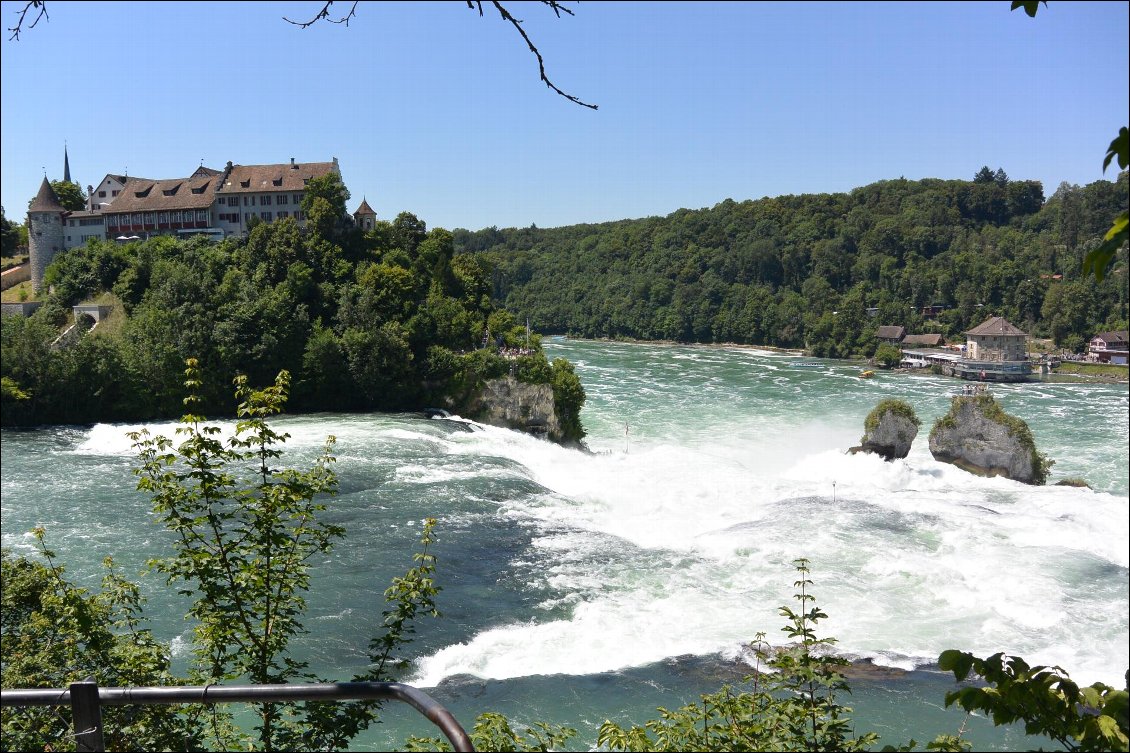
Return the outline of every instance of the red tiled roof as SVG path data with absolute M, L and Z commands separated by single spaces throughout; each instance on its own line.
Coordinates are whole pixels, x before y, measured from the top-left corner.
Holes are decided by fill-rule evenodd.
M 308 180 L 337 172 L 337 165 L 333 162 L 257 165 L 235 165 L 219 190 L 219 194 L 281 192 L 290 191 L 297 192 L 303 190 Z
M 155 181 L 131 177 L 125 187 L 103 213 L 108 214 L 147 211 L 159 211 L 210 208 L 214 202 L 217 179 L 213 177 L 168 179 Z

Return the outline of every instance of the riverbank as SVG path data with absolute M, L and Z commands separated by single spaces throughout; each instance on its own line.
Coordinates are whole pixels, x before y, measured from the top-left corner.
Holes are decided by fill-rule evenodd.
M 640 340 L 629 338 L 600 338 L 594 339 L 576 338 L 565 335 L 555 336 L 580 342 L 601 342 L 637 345 L 656 345 L 712 349 L 762 351 L 836 362 L 851 366 L 872 367 L 869 359 L 856 358 L 844 359 L 811 356 L 803 349 L 782 348 L 778 346 L 737 343 L 686 343 L 669 340 Z M 1035 370 L 1031 382 L 1096 383 L 1130 383 L 1130 367 L 1108 364 L 1064 361 L 1053 374 L 1041 375 Z M 929 369 L 883 369 L 875 367 L 877 373 L 895 373 L 909 375 L 930 374 Z
M 1130 383 L 1130 367 L 1122 365 L 1067 361 L 1063 361 L 1056 370 L 1056 376 L 1063 377 L 1071 377 L 1071 381 L 1083 381 L 1105 383 Z

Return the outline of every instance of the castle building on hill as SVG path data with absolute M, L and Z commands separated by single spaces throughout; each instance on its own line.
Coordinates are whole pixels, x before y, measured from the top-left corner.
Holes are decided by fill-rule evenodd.
M 48 183 L 49 197 L 41 189 L 32 206 L 38 206 L 36 224 L 42 234 L 40 258 L 49 261 L 48 245 L 58 245 L 59 250 L 80 246 L 93 239 L 132 240 L 161 235 L 206 235 L 217 239 L 247 235 L 253 217 L 263 223 L 291 217 L 304 227 L 306 218 L 300 207 L 305 188 L 310 180 L 334 173 L 341 177 L 337 157 L 328 162 L 298 163 L 292 158 L 288 163 L 261 165 L 236 165 L 229 161 L 223 170 L 201 166 L 185 178 L 155 179 L 108 173 L 97 186 L 87 185 L 87 206 L 81 211 L 65 211 Z M 69 156 L 65 149 L 64 180 L 70 180 Z M 61 238 L 47 227 L 57 222 Z

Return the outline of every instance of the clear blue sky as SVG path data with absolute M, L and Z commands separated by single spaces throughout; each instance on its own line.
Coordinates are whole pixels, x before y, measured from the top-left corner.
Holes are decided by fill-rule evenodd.
M 2 40 L 0 163 L 4 206 L 11 219 L 21 219 L 44 174 L 61 179 L 64 140 L 69 147 L 72 175 L 85 187 L 111 171 L 162 179 L 187 175 L 198 166 L 339 159 L 354 209 L 364 195 L 383 219 L 408 209 L 432 227 L 543 227 L 641 217 L 765 196 L 844 191 L 884 178 L 971 178 L 979 166 L 1002 167 L 1014 179 L 1040 179 L 1049 197 L 1061 181 L 1084 184 L 1100 179 L 1106 146 L 1128 119 L 1128 4 L 1052 1 L 1032 20 L 1004 0 L 954 3 L 579 3 L 559 21 L 546 6 L 508 1 L 544 54 L 549 75 L 561 88 L 601 107 L 596 112 L 568 103 L 538 81 L 536 61 L 513 30 L 484 3 L 485 18 L 460 3 L 361 3 L 349 28 L 324 24 L 302 31 L 280 19 L 313 16 L 321 2 L 122 3 L 49 1 L 50 18 L 15 41 Z M 22 3 L 2 2 L 3 27 L 11 26 Z

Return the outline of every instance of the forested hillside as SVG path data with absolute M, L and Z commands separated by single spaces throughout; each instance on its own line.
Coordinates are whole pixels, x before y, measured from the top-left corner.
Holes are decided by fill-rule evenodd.
M 209 240 L 162 237 L 124 245 L 97 241 L 61 254 L 47 270 L 44 284 L 52 289 L 42 308 L 29 318 L 4 316 L 2 331 L 3 419 L 5 425 L 137 420 L 181 415 L 185 358 L 197 358 L 205 375 L 203 411 L 215 415 L 232 415 L 230 380 L 244 373 L 252 385 L 269 385 L 282 368 L 292 373 L 291 411 L 405 410 L 457 404 L 484 380 L 513 371 L 521 381 L 553 384 L 560 419 L 578 440 L 582 433 L 577 415 L 585 397 L 571 366 L 563 360 L 548 364 L 535 334 L 522 357 L 508 359 L 498 354 L 498 345 L 526 346 L 526 330 L 490 298 L 490 272 L 482 256 L 453 253 L 452 234 L 442 228 L 428 231 L 423 221 L 407 212 L 364 233 L 342 220 L 348 193 L 339 182 L 313 180 L 303 207 L 310 221 L 303 231 L 292 218 L 255 226 L 246 239 Z M 115 313 L 87 334 L 59 347 L 53 344 L 70 321 L 70 306 L 90 299 L 114 305 Z M 481 348 L 487 329 L 492 333 L 490 348 Z
M 1127 328 L 1126 249 L 1121 250 L 1109 275 L 1101 284 L 1080 275 L 1080 263 L 1128 202 L 1127 174 L 1081 187 L 1064 184 L 1046 201 L 1040 182 L 1009 180 L 1004 171 L 982 168 L 972 181 L 890 179 L 841 194 L 786 196 L 739 202 L 727 200 L 710 209 L 680 210 L 668 216 L 548 229 L 489 229 L 455 232 L 456 249 L 477 253 L 492 269 L 495 298 L 520 317 L 528 316 L 540 331 L 592 336 L 692 342 L 735 342 L 808 349 L 817 356 L 871 355 L 875 348 L 874 329 L 881 324 L 902 324 L 911 331 L 957 335 L 991 315 L 1003 315 L 1036 336 L 1053 337 L 1059 347 L 1077 351 L 1096 330 Z M 925 306 L 945 307 L 937 316 L 923 316 Z M 878 316 L 868 317 L 868 307 L 878 307 Z

